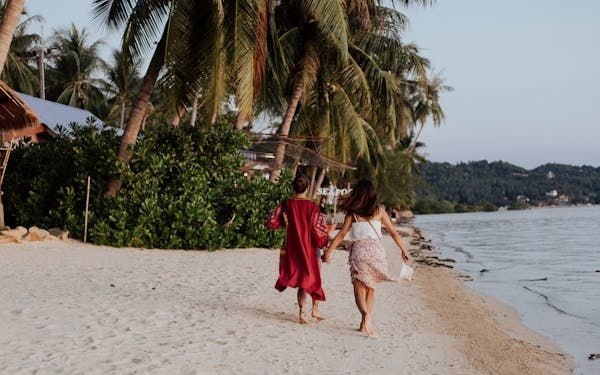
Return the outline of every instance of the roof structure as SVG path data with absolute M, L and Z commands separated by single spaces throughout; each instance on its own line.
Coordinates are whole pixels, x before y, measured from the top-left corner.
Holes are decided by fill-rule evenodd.
M 93 120 L 103 126 L 103 122 L 98 119 L 97 116 L 86 110 L 38 98 L 21 93 L 18 93 L 26 104 L 37 114 L 42 124 L 46 126 L 48 130 L 55 134 L 59 132 L 58 127 L 59 125 L 68 129 L 70 123 L 85 124 L 90 120 Z
M 326 168 L 349 169 L 354 170 L 356 167 L 336 161 L 336 160 L 326 157 L 311 149 L 294 142 L 294 140 L 287 137 L 275 136 L 257 140 L 250 146 L 249 151 L 260 154 L 267 158 L 272 158 L 279 143 L 283 141 L 286 145 L 285 158 L 285 163 L 291 165 L 295 160 L 300 160 L 300 164 L 316 166 L 320 168 Z
M 3 142 L 28 136 L 35 136 L 41 133 L 46 133 L 52 136 L 56 135 L 59 131 L 59 125 L 68 130 L 71 123 L 85 124 L 92 119 L 101 125 L 105 125 L 97 117 L 89 111 L 54 102 L 45 100 L 14 91 L 4 82 L 0 80 L 0 140 L 5 141 Z
M 0 130 L 3 140 L 10 140 L 10 139 L 38 133 L 44 130 L 39 119 L 35 112 L 23 101 L 20 94 L 11 89 L 7 84 L 0 80 Z

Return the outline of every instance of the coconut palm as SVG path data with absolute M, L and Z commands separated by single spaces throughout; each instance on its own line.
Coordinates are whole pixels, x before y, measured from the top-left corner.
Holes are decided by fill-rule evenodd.
M 123 128 L 125 121 L 125 116 L 133 101 L 138 89 L 140 81 L 140 76 L 141 60 L 138 58 L 126 59 L 122 51 L 118 50 L 114 50 L 112 55 L 114 63 L 107 68 L 106 74 L 109 86 L 108 90 L 112 97 L 112 107 L 108 118 L 113 118 L 118 114 L 119 122 L 119 128 Z
M 444 121 L 445 116 L 439 100 L 440 93 L 446 91 L 453 91 L 452 87 L 444 84 L 443 79 L 438 75 L 433 75 L 428 81 L 426 85 L 418 90 L 413 97 L 413 121 L 415 125 L 420 127 L 419 128 L 414 138 L 415 143 L 417 141 L 426 122 L 430 117 L 434 126 L 438 126 Z
M 146 106 L 158 81 L 177 98 L 175 105 L 177 109 L 191 104 L 200 96 L 200 109 L 212 125 L 223 110 L 223 105 L 233 93 L 239 111 L 237 127 L 242 127 L 249 119 L 257 85 L 264 70 L 267 20 L 267 0 L 219 0 L 208 4 L 191 0 L 170 1 L 166 0 L 148 1 L 110 0 L 94 0 L 95 14 L 112 29 L 124 26 L 123 43 L 124 52 L 130 56 L 142 56 L 147 50 L 154 50 L 153 55 L 140 87 L 139 93 L 126 125 L 118 156 L 121 163 L 127 163 L 146 113 Z M 115 180 L 109 184 L 107 195 L 115 196 L 121 184 Z M 158 43 L 154 47 L 154 41 L 160 36 Z
M 1 79 L 14 89 L 21 92 L 31 95 L 35 95 L 39 84 L 39 78 L 34 65 L 41 40 L 41 36 L 34 33 L 28 33 L 27 30 L 33 22 L 40 22 L 44 20 L 40 15 L 28 16 L 25 10 L 22 14 L 27 17 L 17 25 L 6 60 L 5 67 L 1 75 Z M 2 14 L 5 8 L 5 2 L 0 0 L 0 14 Z
M 70 28 L 59 30 L 52 36 L 50 48 L 53 50 L 48 71 L 49 91 L 48 97 L 61 103 L 89 110 L 97 114 L 105 104 L 105 98 L 103 93 L 106 83 L 103 79 L 99 78 L 99 74 L 107 69 L 107 65 L 99 55 L 99 49 L 103 42 L 101 40 L 89 41 L 89 35 L 84 28 L 80 29 L 73 23 Z
M 12 39 L 22 14 L 24 8 L 25 0 L 7 0 L 3 8 L 3 14 L 0 23 L 0 74 L 3 71 L 10 48 Z
M 413 206 L 416 197 L 415 192 L 415 180 L 419 174 L 419 167 L 427 162 L 425 156 L 420 153 L 419 149 L 425 146 L 423 143 L 416 140 L 415 135 L 411 130 L 409 135 L 400 139 L 396 147 L 386 153 L 386 169 L 376 175 L 377 188 L 383 203 L 387 206 L 399 209 L 409 209 Z
M 319 151 L 344 162 L 360 157 L 381 159 L 380 140 L 392 145 L 398 140 L 399 129 L 409 121 L 402 121 L 403 101 L 407 100 L 403 93 L 404 82 L 412 78 L 425 83 L 427 60 L 418 56 L 416 48 L 401 43 L 400 34 L 406 24 L 406 17 L 393 8 L 382 7 L 379 1 L 369 0 L 346 0 L 344 4 L 348 20 L 346 60 L 334 59 L 331 52 L 323 51 L 327 37 L 319 36 L 319 52 L 304 55 L 308 60 L 312 79 L 310 87 L 300 86 L 291 97 L 290 104 L 301 103 L 301 111 L 296 113 L 297 107 L 290 106 L 277 133 L 282 136 L 287 136 L 288 123 L 294 118 L 298 119 L 298 128 L 291 132 L 312 135 L 316 133 L 327 139 Z M 282 142 L 276 152 L 271 180 L 275 181 L 282 166 L 285 146 Z M 414 3 L 426 5 L 431 1 L 407 1 L 399 2 L 406 5 Z M 302 82 L 289 77 L 277 81 Z M 305 62 L 298 57 L 288 60 Z M 283 47 L 284 52 L 289 51 L 290 47 Z M 304 32 L 303 37 L 311 34 Z M 283 36 L 280 44 L 284 43 Z
M 342 6 L 337 0 L 316 2 L 306 1 L 292 1 L 281 3 L 275 9 L 275 26 L 271 31 L 275 34 L 274 43 L 271 49 L 275 55 L 272 58 L 273 75 L 271 80 L 270 93 L 264 100 L 276 106 L 274 112 L 282 114 L 282 122 L 278 129 L 277 134 L 283 139 L 278 145 L 274 155 L 273 168 L 270 178 L 273 182 L 278 180 L 284 160 L 286 145 L 284 139 L 290 134 L 293 120 L 306 92 L 312 91 L 316 84 L 320 67 L 326 61 L 339 61 L 338 66 L 348 59 L 348 32 L 345 12 Z M 284 97 L 289 99 L 285 101 L 285 105 L 278 108 L 277 102 L 282 103 Z M 289 81 L 288 85 L 282 84 Z

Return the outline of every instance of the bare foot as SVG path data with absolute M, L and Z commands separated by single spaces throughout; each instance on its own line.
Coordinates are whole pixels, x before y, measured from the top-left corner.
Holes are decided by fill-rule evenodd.
M 358 329 L 357 330 L 357 331 L 362 332 L 363 332 L 364 328 L 364 323 L 362 320 L 361 322 Z
M 309 322 L 305 313 L 300 313 L 299 316 L 299 323 L 302 324 L 308 324 Z
M 313 310 L 311 316 L 318 321 L 321 321 L 326 319 L 325 317 L 321 315 L 318 311 L 315 310 L 314 312 Z
M 367 335 L 368 336 L 372 338 L 376 338 L 378 337 L 373 328 L 370 324 L 369 325 L 365 325 L 365 327 L 364 331 Z
M 370 319 L 366 318 L 365 320 L 361 322 L 361 328 L 358 330 L 366 334 L 367 336 L 372 337 L 376 337 L 375 332 L 371 324 Z

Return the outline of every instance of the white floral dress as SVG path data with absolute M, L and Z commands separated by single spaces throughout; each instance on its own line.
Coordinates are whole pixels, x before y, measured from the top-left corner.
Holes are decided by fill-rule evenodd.
M 353 240 L 349 255 L 349 260 L 350 272 L 352 283 L 356 280 L 360 281 L 370 288 L 374 288 L 378 282 L 387 281 L 394 282 L 398 280 L 388 274 L 388 268 L 385 250 L 380 239 L 381 237 L 381 221 L 359 221 L 355 215 L 355 220 L 352 224 L 351 229 L 351 233 Z

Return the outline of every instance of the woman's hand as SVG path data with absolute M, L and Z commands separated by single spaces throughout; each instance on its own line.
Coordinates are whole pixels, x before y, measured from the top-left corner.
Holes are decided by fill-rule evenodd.
M 325 250 L 321 258 L 322 262 L 324 263 L 328 263 L 330 259 L 330 252 L 327 248 L 327 250 Z
M 402 258 L 405 263 L 408 263 L 410 260 L 410 256 L 408 252 L 406 251 L 402 251 Z

